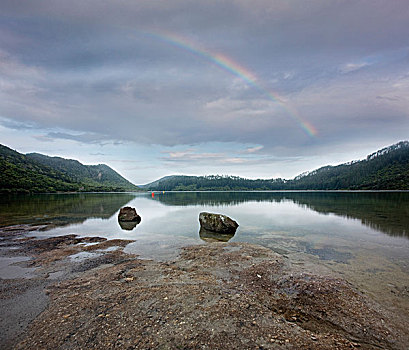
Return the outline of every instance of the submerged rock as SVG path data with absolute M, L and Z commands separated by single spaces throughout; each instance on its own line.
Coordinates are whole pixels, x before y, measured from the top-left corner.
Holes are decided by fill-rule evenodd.
M 124 207 L 122 208 L 121 208 L 119 213 L 118 216 L 118 221 L 121 222 L 134 222 L 138 223 L 141 221 L 141 217 L 137 214 L 136 209 L 131 207 Z
M 202 228 L 208 231 L 216 232 L 226 234 L 234 234 L 239 226 L 237 222 L 226 216 L 225 215 L 205 212 L 201 212 L 199 215 L 199 221 Z

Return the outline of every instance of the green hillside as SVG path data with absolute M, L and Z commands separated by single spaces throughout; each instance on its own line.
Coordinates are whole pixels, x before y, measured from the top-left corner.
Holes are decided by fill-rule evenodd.
M 110 168 L 104 164 L 87 166 L 75 160 L 69 160 L 58 157 L 50 157 L 35 153 L 25 155 L 17 152 L 5 146 L 0 145 L 0 192 L 30 192 L 34 193 L 49 192 L 67 192 L 71 191 L 96 192 L 110 192 L 137 191 L 138 187 L 134 185 Z
M 302 174 L 291 180 L 279 179 L 262 179 L 254 180 L 233 176 L 168 176 L 141 187 L 148 190 L 222 190 L 369 190 L 409 190 L 409 141 L 404 141 L 378 151 L 370 155 L 366 159 L 343 164 L 336 166 L 326 166 L 308 173 Z M 48 192 L 98 192 L 102 191 L 108 192 L 136 191 L 140 189 L 128 181 L 108 166 L 102 164 L 96 165 L 84 165 L 77 161 L 56 157 L 50 157 L 36 153 L 24 155 L 0 144 L 0 192 L 31 192 L 35 193 Z
M 324 167 L 307 174 L 297 177 L 292 181 L 287 184 L 289 189 L 305 189 L 328 190 L 346 189 L 357 190 L 409 190 L 409 142 L 405 141 L 380 150 L 368 156 L 364 160 L 333 166 Z
M 409 190 L 409 141 L 404 141 L 378 151 L 370 155 L 366 159 L 343 164 L 336 166 L 327 166 L 298 176 L 293 180 L 277 179 L 260 179 L 254 180 L 233 176 L 169 176 L 143 186 L 144 189 L 155 190 L 246 190 Z
M 163 190 L 168 191 L 172 190 L 177 191 L 190 191 L 201 190 L 205 191 L 210 190 L 219 191 L 234 190 L 238 191 L 243 190 L 274 190 L 283 189 L 285 185 L 285 180 L 279 179 L 263 180 L 265 179 L 253 180 L 247 179 L 235 176 L 221 176 L 217 175 L 203 176 L 190 176 L 178 175 L 170 177 L 166 179 L 161 179 L 152 184 L 148 184 L 143 186 L 144 189 L 153 190 Z

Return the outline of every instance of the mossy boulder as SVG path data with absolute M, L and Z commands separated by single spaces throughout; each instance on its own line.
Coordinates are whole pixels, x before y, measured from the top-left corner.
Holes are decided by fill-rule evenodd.
M 234 234 L 239 226 L 237 222 L 225 215 L 205 212 L 201 212 L 199 215 L 199 221 L 202 228 L 208 231 L 220 233 L 225 234 Z

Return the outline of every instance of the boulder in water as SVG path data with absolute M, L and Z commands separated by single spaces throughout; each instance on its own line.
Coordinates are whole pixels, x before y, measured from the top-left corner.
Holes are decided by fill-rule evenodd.
M 122 208 L 121 208 L 119 213 L 118 216 L 118 221 L 121 222 L 134 222 L 138 223 L 141 221 L 141 217 L 137 214 L 136 209 L 131 207 L 124 207 Z
M 205 212 L 201 212 L 199 215 L 199 221 L 202 229 L 209 231 L 226 234 L 234 234 L 239 226 L 237 222 L 230 218 L 224 215 L 220 214 L 211 213 Z

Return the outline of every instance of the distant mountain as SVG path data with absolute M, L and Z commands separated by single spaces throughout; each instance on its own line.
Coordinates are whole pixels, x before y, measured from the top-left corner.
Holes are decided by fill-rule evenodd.
M 149 184 L 141 185 L 137 186 L 143 189 L 147 189 L 152 187 L 156 187 L 159 183 L 160 182 L 171 180 L 173 178 L 178 176 L 176 175 L 169 175 L 171 176 L 167 176 L 163 177 L 160 179 L 150 183 Z
M 282 189 L 286 180 L 279 179 L 263 180 L 265 179 L 252 180 L 234 176 L 222 176 L 218 175 L 202 176 L 193 176 L 175 175 L 162 178 L 145 186 L 142 188 L 149 190 L 163 190 L 168 191 L 172 190 L 176 191 L 181 190 L 179 191 L 213 190 L 217 191 L 234 190 L 263 190 Z
M 35 193 L 44 192 L 67 192 L 71 191 L 96 192 L 111 192 L 138 191 L 139 188 L 124 178 L 108 166 L 103 164 L 86 166 L 75 160 L 67 159 L 56 157 L 50 157 L 37 153 L 33 153 L 25 155 L 17 152 L 5 146 L 0 145 L 0 192 L 31 192 Z
M 153 190 L 276 190 L 409 190 L 409 141 L 404 141 L 380 150 L 370 155 L 365 160 L 354 161 L 336 166 L 326 166 L 310 172 L 304 173 L 291 180 L 279 179 L 260 179 L 254 180 L 233 176 L 178 176 L 168 176 L 143 186 L 144 189 Z

